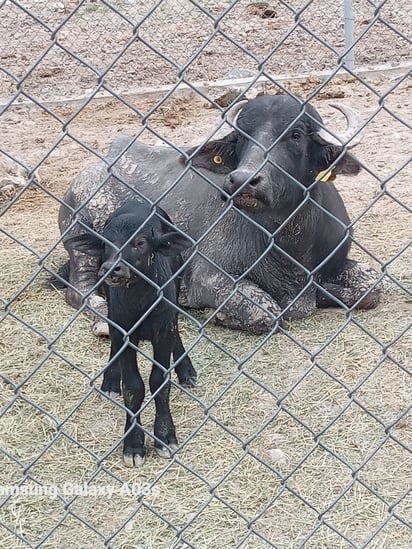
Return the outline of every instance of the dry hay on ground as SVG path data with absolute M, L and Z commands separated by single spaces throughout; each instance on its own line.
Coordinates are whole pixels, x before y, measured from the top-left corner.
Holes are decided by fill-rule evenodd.
M 142 471 L 123 468 L 119 443 L 125 415 L 120 407 L 100 397 L 92 382 L 99 386 L 110 344 L 91 335 L 87 319 L 66 306 L 62 294 L 45 288 L 46 273 L 38 267 L 58 237 L 56 222 L 58 203 L 39 190 L 26 193 L 3 215 L 3 225 L 16 240 L 2 236 L 0 296 L 10 303 L 0 325 L 2 372 L 11 383 L 2 382 L 1 448 L 0 485 L 20 482 L 24 467 L 34 462 L 28 471 L 29 478 L 46 485 L 81 484 L 93 477 L 92 485 L 153 484 L 157 488 L 140 503 L 136 497 L 116 494 L 111 498 L 77 497 L 65 515 L 63 502 L 45 497 L 13 497 L 0 510 L 0 519 L 35 544 L 61 521 L 41 547 L 103 547 L 103 537 L 113 536 L 114 548 L 171 548 L 181 530 L 182 547 L 236 547 L 244 538 L 244 548 L 297 547 L 314 531 L 304 547 L 351 547 L 341 535 L 360 547 L 383 526 L 367 547 L 409 548 L 411 532 L 403 523 L 411 519 L 412 502 L 406 494 L 411 482 L 412 419 L 406 412 L 411 396 L 411 279 L 410 166 L 406 166 L 387 185 L 388 194 L 382 195 L 378 180 L 366 170 L 355 180 L 342 178 L 337 181 L 355 223 L 355 240 L 372 254 L 368 261 L 379 260 L 400 286 L 386 277 L 382 304 L 374 311 L 353 313 L 350 323 L 340 310 L 319 311 L 308 319 L 292 323 L 285 334 L 267 339 L 209 326 L 190 354 L 199 374 L 200 386 L 189 393 L 175 385 L 172 391 L 172 408 L 182 448 L 171 463 L 156 457 L 150 439 L 148 460 Z M 357 154 L 373 174 L 384 177 L 397 171 L 410 152 L 407 128 L 382 111 L 370 123 Z M 118 131 L 136 132 L 137 121 L 126 108 L 115 103 L 83 112 L 73 123 L 72 133 L 102 151 Z M 17 117 L 3 128 L 6 145 L 36 161 L 52 143 L 59 126 L 47 127 L 48 117 L 34 113 L 28 118 Z M 90 160 L 80 146 L 68 139 L 43 162 L 42 183 L 60 197 L 81 162 Z M 177 113 L 179 128 L 156 119 L 156 128 L 178 142 L 198 140 L 196 127 L 208 132 L 216 113 L 180 104 Z M 378 108 L 375 97 L 359 84 L 344 84 L 345 101 L 369 116 Z M 386 99 L 386 106 L 406 120 L 412 110 L 406 84 Z M 182 320 L 182 335 L 187 346 L 200 336 L 194 320 Z M 18 548 L 27 546 L 0 526 L 0 546 Z M 43 264 L 56 267 L 65 257 L 60 247 Z M 153 404 L 149 403 L 142 420 L 149 433 L 152 429 Z M 366 254 L 356 244 L 352 255 L 361 258 Z M 390 84 L 383 81 L 375 85 L 382 93 Z M 25 126 L 25 141 L 18 142 L 17 134 Z M 316 105 L 329 115 L 325 101 Z M 385 503 L 395 506 L 391 516 Z

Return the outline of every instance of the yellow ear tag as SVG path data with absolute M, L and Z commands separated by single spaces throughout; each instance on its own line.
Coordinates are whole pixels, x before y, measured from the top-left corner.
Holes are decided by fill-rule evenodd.
M 213 162 L 216 164 L 222 164 L 223 162 L 223 160 L 221 156 L 217 155 L 216 154 L 213 158 Z
M 315 181 L 317 181 L 326 182 L 330 180 L 333 174 L 333 172 L 332 174 L 334 168 L 330 169 L 332 170 L 328 170 L 320 171 L 317 175 L 315 179 Z

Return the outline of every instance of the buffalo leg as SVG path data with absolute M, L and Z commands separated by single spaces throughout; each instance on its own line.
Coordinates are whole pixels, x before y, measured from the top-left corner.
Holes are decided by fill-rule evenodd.
M 361 309 L 371 309 L 376 307 L 380 301 L 381 289 L 381 285 L 379 281 L 379 273 L 373 268 L 367 264 L 362 264 L 353 260 L 346 260 L 344 270 L 337 276 L 322 283 L 322 286 L 330 295 L 319 289 L 317 291 L 317 307 L 336 307 L 342 304 L 349 308 L 354 307 Z
M 150 387 L 151 391 L 154 395 L 156 411 L 154 429 L 154 435 L 159 440 L 155 440 L 155 449 L 160 457 L 170 458 L 170 450 L 174 450 L 178 447 L 175 429 L 170 410 L 169 400 L 170 388 L 170 374 L 163 371 L 164 370 L 154 364 L 150 376 Z M 154 360 L 160 364 L 168 372 L 170 368 L 170 360 L 175 341 L 166 342 L 164 338 L 161 340 L 153 340 L 153 350 Z
M 284 319 L 291 320 L 301 319 L 306 317 L 313 313 L 316 308 L 316 289 L 312 284 L 307 288 L 305 289 L 303 293 L 294 299 L 290 299 L 288 305 L 284 307 L 285 310 L 282 316 Z
M 101 262 L 101 258 L 97 256 L 90 256 L 76 250 L 68 250 L 70 258 L 70 269 L 69 280 L 70 284 L 74 288 L 68 287 L 66 293 L 66 300 L 68 304 L 77 309 L 81 307 L 84 301 L 84 296 L 88 295 L 87 300 L 88 307 L 86 313 L 92 318 L 92 330 L 95 335 L 109 335 L 108 323 L 100 316 L 107 317 L 107 304 L 105 298 L 100 295 L 97 290 L 91 291 L 98 281 L 98 272 Z
M 221 273 L 215 273 L 209 277 L 204 274 L 192 279 L 187 292 L 187 303 L 189 307 L 202 308 L 209 307 L 213 309 L 218 309 L 214 317 L 216 323 L 232 329 L 247 331 L 257 334 L 262 334 L 277 329 L 280 323 L 281 307 L 269 294 L 251 282 L 246 280 L 238 282 L 235 287 L 228 277 Z

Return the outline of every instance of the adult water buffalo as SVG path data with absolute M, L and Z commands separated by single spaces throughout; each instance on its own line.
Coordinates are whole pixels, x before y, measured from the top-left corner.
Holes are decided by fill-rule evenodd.
M 63 241 L 92 229 L 100 233 L 110 214 L 121 204 L 138 192 L 163 207 L 179 228 L 197 242 L 197 252 L 188 265 L 184 274 L 181 303 L 189 307 L 216 309 L 214 319 L 228 327 L 259 333 L 270 331 L 281 318 L 301 318 L 311 313 L 315 308 L 342 305 L 348 307 L 373 308 L 379 301 L 378 272 L 347 258 L 351 243 L 350 221 L 343 202 L 331 180 L 339 173 L 355 175 L 361 170 L 359 164 L 341 144 L 359 141 L 360 118 L 348 107 L 338 107 L 348 119 L 348 129 L 342 137 L 326 129 L 319 114 L 312 106 L 292 97 L 264 95 L 235 105 L 225 118 L 231 130 L 199 147 L 178 151 L 171 147 L 147 145 L 125 136 L 115 139 L 105 160 L 82 171 L 65 195 L 59 218 Z M 97 275 L 102 259 L 68 248 L 70 257 L 67 302 L 79 308 L 86 296 L 90 311 L 95 311 L 94 333 L 99 334 L 107 331 L 101 316 L 106 314 L 105 304 L 96 287 Z

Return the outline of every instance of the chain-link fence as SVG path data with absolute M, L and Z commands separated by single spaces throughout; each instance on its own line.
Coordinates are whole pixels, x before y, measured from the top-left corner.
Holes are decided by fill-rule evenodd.
M 408 1 L 282 1 L 90 0 L 51 2 L 0 1 L 0 196 L 2 216 L 1 255 L 1 390 L 0 547 L 114 547 L 118 548 L 221 547 L 365 547 L 406 548 L 411 546 L 411 320 L 412 302 L 410 76 L 412 18 Z M 178 226 L 192 238 L 194 255 L 185 270 L 179 321 L 183 341 L 199 377 L 197 388 L 181 388 L 173 372 L 170 402 L 180 447 L 167 461 L 155 455 L 153 434 L 154 402 L 148 393 L 141 410 L 147 446 L 146 462 L 142 468 L 126 468 L 121 460 L 125 411 L 122 398 L 109 398 L 99 389 L 110 350 L 109 338 L 93 336 L 85 309 L 90 306 L 98 316 L 97 331 L 106 329 L 97 282 L 98 262 L 73 265 L 69 287 L 82 289 L 84 299 L 77 310 L 65 303 L 65 289 L 50 288 L 48 280 L 69 257 L 62 244 L 72 227 L 63 222 L 63 238 L 58 228 L 58 213 L 64 200 L 69 201 L 68 220 L 80 221 L 99 233 L 111 211 L 136 192 L 163 206 Z M 321 272 L 337 247 L 312 264 L 306 262 L 338 230 L 340 250 L 350 238 L 352 262 L 329 278 Z M 362 123 L 340 141 L 344 118 L 328 107 L 330 101 L 358 111 Z M 345 44 L 344 7 L 353 7 L 355 69 L 350 68 Z M 287 200 L 298 194 L 298 204 L 280 216 L 277 197 L 270 194 L 282 180 L 288 182 Z M 355 151 L 362 169 L 356 176 L 338 173 L 350 146 L 363 135 Z M 340 209 L 319 199 L 319 188 L 339 204 L 330 180 L 333 174 L 351 220 L 348 226 Z M 138 347 L 139 368 L 146 381 L 151 370 L 151 346 L 145 343 Z M 273 118 L 252 110 L 264 94 L 272 97 Z M 321 170 L 315 152 L 329 142 L 336 153 Z M 311 147 L 294 162 L 284 162 L 303 139 L 310 139 Z M 78 173 L 82 173 L 71 197 L 65 194 Z M 233 110 L 244 98 L 250 101 L 236 117 Z M 269 143 L 256 130 L 270 125 Z M 254 151 L 257 164 L 245 159 L 245 149 Z M 297 175 L 296 164 L 302 169 L 309 158 L 306 176 Z M 382 289 L 380 303 L 375 307 L 378 284 Z M 306 214 L 310 210 L 317 220 L 311 225 Z M 323 117 L 322 125 L 308 103 Z M 318 229 L 325 222 L 326 237 Z M 354 115 L 346 111 L 351 127 Z

